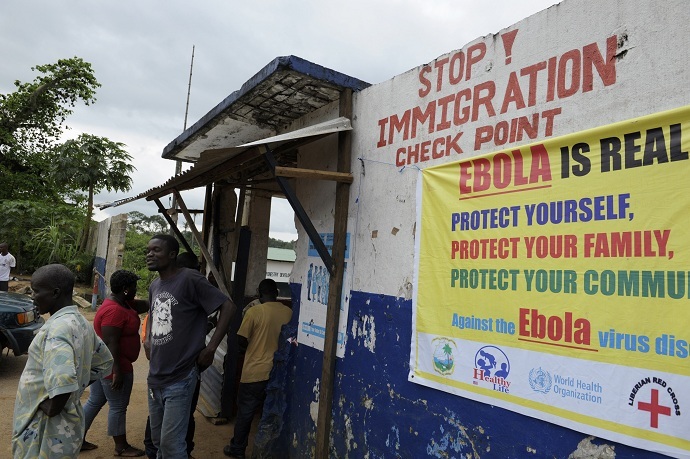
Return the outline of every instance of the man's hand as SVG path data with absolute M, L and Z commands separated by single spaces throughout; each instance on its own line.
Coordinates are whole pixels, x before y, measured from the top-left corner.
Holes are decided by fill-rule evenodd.
M 202 372 L 212 365 L 215 353 L 215 349 L 210 348 L 207 346 L 201 351 L 197 360 L 197 364 L 200 372 Z

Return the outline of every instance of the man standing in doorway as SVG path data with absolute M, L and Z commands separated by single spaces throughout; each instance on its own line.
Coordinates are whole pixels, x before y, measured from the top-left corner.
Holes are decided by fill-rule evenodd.
M 0 244 L 0 291 L 4 291 L 7 292 L 9 288 L 10 273 L 11 269 L 16 267 L 16 261 L 13 255 L 9 253 L 8 248 L 8 244 L 4 242 Z
M 238 393 L 236 418 L 233 438 L 223 451 L 226 456 L 237 458 L 244 458 L 253 417 L 258 409 L 262 406 L 266 396 L 266 388 L 273 364 L 274 354 L 278 348 L 280 334 L 282 326 L 290 321 L 292 314 L 292 309 L 277 301 L 278 289 L 276 282 L 271 279 L 264 279 L 259 285 L 260 303 L 248 310 L 237 333 L 239 352 L 246 351 Z
M 189 418 L 189 412 L 199 374 L 212 364 L 216 349 L 227 332 L 230 321 L 236 310 L 235 304 L 214 286 L 198 271 L 182 268 L 176 264 L 180 245 L 175 238 L 166 234 L 154 235 L 148 243 L 146 257 L 147 268 L 151 271 L 157 271 L 160 277 L 153 282 L 149 289 L 150 306 L 147 337 L 145 347 L 150 358 L 148 382 L 149 392 L 148 398 L 152 440 L 158 451 L 158 457 L 164 459 L 187 459 L 186 437 Z M 205 343 L 207 317 L 219 308 L 220 312 L 216 329 L 207 345 Z

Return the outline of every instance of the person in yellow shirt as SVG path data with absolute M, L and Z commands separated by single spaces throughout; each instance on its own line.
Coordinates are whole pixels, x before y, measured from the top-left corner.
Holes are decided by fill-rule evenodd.
M 274 354 L 278 348 L 280 334 L 282 326 L 290 321 L 293 311 L 287 306 L 277 301 L 278 289 L 276 282 L 271 279 L 264 279 L 259 285 L 260 304 L 253 306 L 247 310 L 237 334 L 240 352 L 245 350 L 245 356 L 238 393 L 237 406 L 237 414 L 234 431 L 234 435 L 229 444 L 225 446 L 223 451 L 226 456 L 237 458 L 244 458 L 253 417 L 258 409 L 262 406 L 266 396 L 266 388 L 273 363 Z

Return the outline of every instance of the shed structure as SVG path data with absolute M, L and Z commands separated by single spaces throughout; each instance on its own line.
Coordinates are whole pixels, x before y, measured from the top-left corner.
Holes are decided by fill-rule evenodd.
M 271 196 L 286 197 L 296 212 L 298 235 L 295 264 L 290 277 L 294 320 L 299 345 L 289 353 L 283 393 L 285 410 L 273 457 L 445 458 L 606 457 L 625 458 L 690 457 L 688 441 L 663 442 L 665 433 L 650 430 L 648 413 L 631 412 L 642 426 L 619 435 L 590 425 L 584 417 L 577 423 L 562 423 L 557 416 L 541 416 L 532 408 L 506 406 L 507 395 L 494 396 L 490 387 L 470 388 L 479 394 L 469 398 L 452 392 L 449 373 L 432 375 L 433 384 L 421 385 L 415 381 L 415 355 L 421 335 L 414 320 L 420 250 L 418 242 L 421 170 L 498 151 L 512 152 L 523 146 L 686 106 L 690 74 L 685 65 L 690 59 L 690 8 L 681 0 L 665 2 L 663 8 L 645 0 L 566 0 L 492 35 L 487 35 L 387 81 L 373 86 L 292 56 L 276 59 L 165 148 L 163 158 L 195 162 L 194 168 L 137 197 L 152 200 L 190 188 L 208 187 L 201 241 L 206 249 L 205 258 L 222 274 L 232 261 L 243 267 L 246 277 L 232 286 L 232 295 L 244 297 L 244 288 L 265 275 L 266 244 Z M 605 376 L 594 374 L 590 377 L 610 385 L 605 396 L 613 400 L 627 397 L 635 383 L 605 380 Z M 544 406 L 558 402 L 553 392 L 544 393 Z M 462 294 L 451 298 L 458 312 L 463 311 Z M 681 415 L 662 417 L 664 422 L 684 422 Z M 457 338 L 451 329 L 446 342 Z M 524 302 L 538 300 L 525 294 Z

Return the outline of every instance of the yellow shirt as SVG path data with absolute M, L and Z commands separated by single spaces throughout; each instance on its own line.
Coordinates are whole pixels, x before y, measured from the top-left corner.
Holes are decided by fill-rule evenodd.
M 237 334 L 248 339 L 248 346 L 245 356 L 240 383 L 248 383 L 268 380 L 273 363 L 274 354 L 278 348 L 280 332 L 283 325 L 290 321 L 292 313 L 291 309 L 279 302 L 267 302 L 251 307 L 246 313 Z

